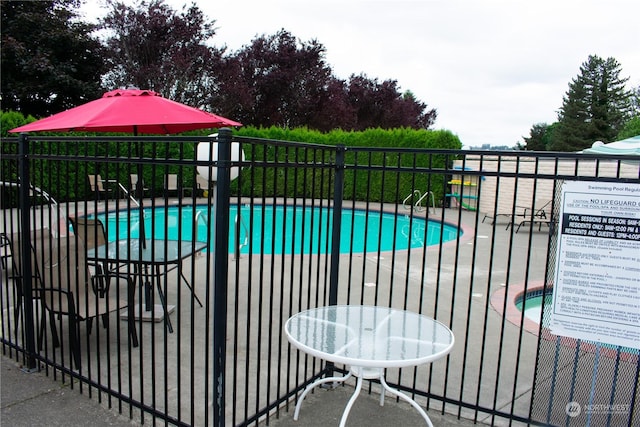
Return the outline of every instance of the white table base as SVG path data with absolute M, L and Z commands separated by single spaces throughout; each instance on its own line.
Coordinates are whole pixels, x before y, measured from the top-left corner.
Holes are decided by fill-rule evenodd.
M 385 390 L 411 404 L 420 414 L 425 419 L 426 423 L 429 427 L 433 427 L 431 420 L 423 409 L 411 398 L 398 390 L 391 388 L 386 382 L 384 378 L 384 369 L 376 368 L 351 367 L 349 372 L 345 376 L 333 377 L 328 377 L 317 380 L 305 388 L 296 405 L 294 415 L 294 421 L 298 419 L 300 408 L 303 401 L 307 394 L 316 387 L 323 384 L 333 382 L 337 383 L 344 382 L 352 376 L 357 376 L 357 381 L 355 391 L 346 406 L 340 421 L 339 427 L 344 427 L 350 411 L 361 391 L 364 379 L 378 379 L 383 387 L 380 396 L 380 406 L 384 406 Z

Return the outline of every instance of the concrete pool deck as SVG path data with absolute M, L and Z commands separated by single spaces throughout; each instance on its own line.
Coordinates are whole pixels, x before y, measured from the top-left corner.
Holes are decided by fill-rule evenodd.
M 526 269 L 531 281 L 544 279 L 548 232 L 547 228 L 540 232 L 535 229 L 530 235 L 527 229 L 523 229 L 517 234 L 505 229 L 505 223 L 498 223 L 495 227 L 487 222 L 481 223 L 483 215 L 475 212 L 446 209 L 445 220 L 460 220 L 466 231 L 456 252 L 456 244 L 443 244 L 443 260 L 441 275 L 448 279 L 458 274 L 458 280 L 463 280 L 472 273 L 483 278 L 488 274 L 484 257 L 489 253 L 497 254 L 530 249 L 534 261 L 528 266 L 514 264 L 512 273 L 515 277 L 525 274 L 521 271 Z M 354 382 L 350 380 L 346 386 L 330 390 L 319 390 L 308 396 L 303 405 L 299 421 L 293 421 L 293 405 L 288 411 L 283 410 L 269 419 L 269 425 L 280 427 L 333 425 L 337 424 L 348 399 L 353 390 Z M 417 412 L 407 404 L 388 397 L 383 408 L 378 407 L 377 387 L 374 386 L 372 395 L 363 392 L 354 406 L 347 425 L 354 426 L 423 425 L 424 422 Z M 474 423 L 467 418 L 474 418 L 473 412 L 463 410 L 461 420 L 454 414 L 447 414 L 448 405 L 443 416 L 440 409 L 431 409 L 427 411 L 436 426 L 469 426 Z M 495 266 L 494 277 L 489 292 L 474 289 L 465 290 L 470 293 L 457 295 L 461 299 L 469 298 L 481 303 L 491 297 L 493 293 L 504 287 L 504 270 Z M 398 254 L 396 262 L 404 268 L 395 269 L 390 259 L 378 260 L 379 267 L 406 280 L 423 282 L 425 278 L 415 278 L 413 269 L 406 270 L 402 261 L 406 254 Z M 531 398 L 531 389 L 521 388 L 515 401 L 508 395 L 498 396 L 498 406 L 527 407 Z M 453 325 L 467 323 L 466 310 L 453 310 Z M 476 413 L 478 423 L 491 423 L 493 418 Z M 203 333 L 204 324 L 195 319 L 195 335 Z M 419 270 L 421 261 L 416 257 L 408 262 Z M 348 281 L 349 275 L 346 266 L 341 269 L 341 278 Z M 200 277 L 195 285 L 196 289 L 201 291 L 206 287 Z M 520 364 L 534 365 L 535 350 L 529 361 L 521 360 Z M 78 405 L 86 403 L 87 395 L 77 395 Z M 205 256 L 196 260 L 196 268 L 205 263 Z M 442 300 L 452 298 L 451 292 L 442 292 Z M 19 373 L 25 376 L 21 381 L 28 381 L 28 377 L 41 374 Z M 527 341 L 526 353 L 536 346 Z M 3 403 L 3 423 L 8 419 Z M 188 295 L 186 287 L 180 286 L 181 291 Z M 474 269 L 470 269 L 474 261 L 479 264 Z M 461 378 L 451 378 L 452 382 L 457 383 Z M 498 317 L 497 313 L 490 308 L 493 317 Z M 190 324 L 182 324 L 183 328 L 191 328 Z M 8 386 L 3 378 L 3 390 Z M 126 425 L 133 425 L 127 418 Z M 148 327 L 140 333 L 148 333 Z M 202 309 L 196 309 L 197 316 Z M 494 425 L 501 424 L 494 419 Z M 176 360 L 173 356 L 167 360 Z M 452 370 L 452 376 L 458 371 Z M 260 268 L 256 263 L 253 268 Z M 176 297 L 170 293 L 169 298 Z

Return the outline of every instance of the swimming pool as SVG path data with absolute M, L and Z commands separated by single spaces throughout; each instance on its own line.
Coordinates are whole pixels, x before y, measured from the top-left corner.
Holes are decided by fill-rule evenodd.
M 238 205 L 232 205 L 230 211 L 230 236 L 229 249 L 231 254 L 238 243 L 243 243 L 240 253 L 287 254 L 324 254 L 330 252 L 331 242 L 332 209 L 326 207 L 278 206 L 241 205 L 238 213 Z M 344 209 L 342 215 L 340 253 L 356 253 L 397 250 L 425 247 L 456 239 L 463 234 L 459 228 L 445 223 L 382 212 Z M 197 205 L 194 213 L 193 206 L 145 208 L 145 234 L 160 239 L 166 238 L 173 239 L 192 239 L 194 221 L 196 225 L 196 241 L 206 241 L 208 236 L 207 217 L 208 205 Z M 131 238 L 139 238 L 139 209 L 127 211 L 113 212 L 97 216 L 105 225 L 109 240 L 125 239 L 130 234 Z M 239 218 L 240 237 L 235 239 L 236 223 L 234 218 Z
M 541 319 L 543 303 L 544 301 L 545 315 L 542 319 L 546 322 L 549 318 L 550 314 L 550 310 L 552 303 L 552 294 L 550 293 L 543 297 L 543 293 L 542 290 L 534 290 L 520 296 L 516 299 L 516 306 L 522 313 L 523 311 L 525 317 L 539 324 Z

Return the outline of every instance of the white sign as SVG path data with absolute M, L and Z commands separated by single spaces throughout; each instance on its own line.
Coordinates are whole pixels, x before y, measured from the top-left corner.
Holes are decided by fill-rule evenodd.
M 559 220 L 559 238 L 550 330 L 556 335 L 632 348 L 640 348 L 640 184 L 581 182 L 565 182 L 563 186 Z

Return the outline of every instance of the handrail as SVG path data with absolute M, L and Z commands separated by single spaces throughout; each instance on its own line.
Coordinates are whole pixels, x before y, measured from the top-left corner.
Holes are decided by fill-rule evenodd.
M 240 221 L 240 224 L 244 230 L 245 236 L 243 242 L 238 245 L 234 255 L 236 260 L 240 258 L 240 252 L 244 247 L 248 245 L 249 237 L 248 239 L 249 233 L 249 232 L 248 228 L 239 213 L 238 213 L 235 218 L 235 226 L 234 230 L 238 228 L 238 221 Z M 238 232 L 238 236 L 239 238 L 239 234 Z
M 140 204 L 136 199 L 131 193 L 132 192 L 128 190 L 119 182 L 117 182 L 117 184 L 132 202 L 139 208 L 140 206 Z
M 419 190 L 415 190 L 407 196 L 403 201 L 403 206 L 408 210 L 410 209 L 410 205 L 413 203 L 408 203 L 409 199 L 413 198 L 416 194 L 416 192 L 419 197 L 421 193 Z
M 29 185 L 31 192 L 31 196 L 34 192 L 39 194 L 49 203 L 54 205 L 58 205 L 57 201 L 49 194 L 43 189 L 32 184 Z M 0 181 L 0 186 L 19 187 L 19 183 L 7 181 Z
M 430 208 L 433 209 L 432 213 L 435 213 L 435 198 L 433 192 L 428 191 L 423 194 L 419 190 L 415 190 L 407 196 L 403 201 L 403 205 L 407 210 L 411 209 L 411 205 L 413 205 L 414 210 L 420 213 L 423 209 L 422 203 L 430 194 L 431 198 L 431 204 Z M 411 199 L 418 196 L 418 200 L 414 203 L 409 203 L 410 198 Z M 428 203 L 427 206 L 429 208 Z
M 431 208 L 433 208 L 433 213 L 435 213 L 435 200 L 433 192 L 429 191 L 428 191 L 422 195 L 416 203 L 415 205 L 416 207 L 421 206 L 422 201 L 428 196 L 430 195 L 431 197 Z
M 202 211 L 198 210 L 197 209 L 195 214 L 194 221 L 197 225 L 197 223 L 202 216 L 203 215 Z M 206 224 L 205 218 L 202 218 L 204 222 L 205 226 Z
M 243 229 L 245 235 L 243 241 L 235 248 L 234 255 L 235 259 L 240 259 L 240 252 L 244 247 L 248 245 L 249 241 L 249 230 L 246 224 L 242 218 L 239 213 L 235 216 L 234 225 L 234 230 L 238 229 L 238 222 Z M 199 220 L 202 220 L 204 225 L 207 225 L 207 219 L 203 211 L 197 210 L 195 214 L 194 221 L 197 224 Z

